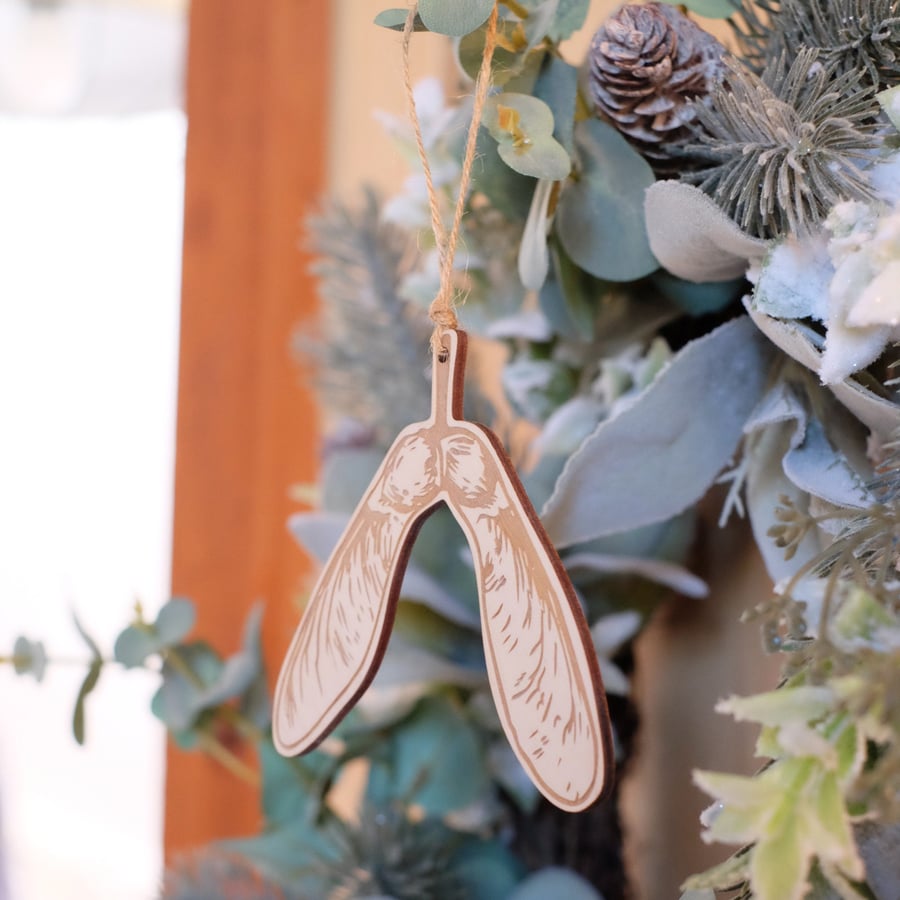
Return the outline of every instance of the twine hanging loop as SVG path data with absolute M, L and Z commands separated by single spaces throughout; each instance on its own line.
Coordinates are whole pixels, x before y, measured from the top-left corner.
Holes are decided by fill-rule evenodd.
M 416 108 L 411 76 L 410 57 L 410 43 L 417 11 L 417 4 L 414 0 L 409 10 L 403 33 L 403 68 L 404 84 L 409 115 L 413 128 L 417 150 L 424 172 L 432 226 L 439 259 L 440 279 L 438 293 L 429 308 L 429 315 L 435 326 L 431 341 L 433 351 L 437 348 L 442 331 L 456 328 L 458 323 L 453 285 L 453 263 L 461 232 L 461 228 L 476 152 L 477 138 L 489 91 L 491 78 L 491 63 L 497 40 L 498 9 L 495 3 L 487 22 L 484 51 L 476 80 L 472 116 L 468 131 L 453 219 L 449 232 L 445 229 L 441 215 L 439 196 L 435 187 Z

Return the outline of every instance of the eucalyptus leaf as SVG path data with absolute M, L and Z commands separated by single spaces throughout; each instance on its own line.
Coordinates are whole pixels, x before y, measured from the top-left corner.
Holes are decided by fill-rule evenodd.
M 534 87 L 534 96 L 544 102 L 552 112 L 554 124 L 553 136 L 565 149 L 570 155 L 574 153 L 574 125 L 577 89 L 577 69 L 557 56 L 548 54 L 540 70 L 540 74 Z
M 373 24 L 393 30 L 402 32 L 405 28 L 405 24 L 408 16 L 408 10 L 401 8 L 392 8 L 383 11 L 376 16 Z M 421 18 L 421 16 L 417 13 L 414 20 L 413 30 L 419 32 L 428 30 Z
M 545 36 L 555 44 L 569 37 L 584 24 L 590 5 L 590 0 L 520 0 L 521 4 L 529 13 L 529 17 L 525 21 L 526 29 L 530 35 L 536 30 L 527 23 L 534 17 L 546 20 L 541 37 Z M 543 10 L 545 15 L 540 15 Z
M 150 624 L 143 623 L 129 626 L 120 633 L 114 645 L 114 659 L 128 669 L 142 665 L 146 658 L 178 643 L 190 632 L 195 622 L 196 612 L 192 602 L 182 598 L 174 598 L 162 607 L 154 623 Z
M 522 877 L 523 869 L 522 864 L 500 840 L 485 841 L 472 837 L 463 840 L 453 854 L 449 862 L 450 867 L 462 885 L 467 900 L 496 900 L 508 897 Z
M 553 26 L 549 36 L 553 41 L 557 42 L 566 39 L 583 26 L 590 7 L 590 0 L 559 0 Z
M 529 94 L 534 87 L 545 53 L 541 50 L 530 50 L 517 20 L 501 20 L 498 24 L 498 38 L 500 42 L 495 48 L 491 62 L 491 83 L 494 88 L 504 88 L 508 85 L 515 85 L 515 90 Z M 458 40 L 456 48 L 458 65 L 463 73 L 473 80 L 477 77 L 483 58 L 486 40 L 486 25 Z
M 123 630 L 117 638 L 114 647 L 114 659 L 128 669 L 142 665 L 146 658 L 159 650 L 159 645 L 152 631 L 145 630 L 137 626 L 132 625 Z
M 554 331 L 540 309 L 532 309 L 523 311 L 497 319 L 489 327 L 486 332 L 486 336 L 495 340 L 524 340 L 534 343 L 546 343 L 552 340 Z
M 563 146 L 553 137 L 554 119 L 551 109 L 542 100 L 527 94 L 506 92 L 489 98 L 485 108 L 484 123 L 492 137 L 498 142 L 498 153 L 505 163 L 516 172 L 528 176 L 556 181 L 566 178 L 571 169 L 571 159 Z
M 493 9 L 495 0 L 454 0 L 450 3 L 445 0 L 419 0 L 418 11 L 424 24 L 429 31 L 455 37 L 460 37 L 471 33 L 485 23 Z
M 390 697 L 399 705 L 410 704 L 441 685 L 453 685 L 465 688 L 481 687 L 486 679 L 483 657 L 478 655 L 478 648 L 469 645 L 468 639 L 460 648 L 454 648 L 459 656 L 469 655 L 470 659 L 453 660 L 425 647 L 421 639 L 411 640 L 398 631 L 392 634 L 389 647 L 375 677 L 372 688 L 360 701 L 360 708 L 367 721 L 384 720 L 384 704 Z M 387 718 L 392 721 L 403 716 L 391 713 Z
M 597 300 L 602 293 L 605 285 L 575 264 L 562 247 L 558 238 L 554 234 L 550 240 L 549 245 L 554 274 L 565 305 L 565 314 L 574 331 L 574 337 L 587 341 L 593 338 Z
M 198 709 L 211 708 L 243 695 L 251 688 L 258 679 L 264 678 L 260 638 L 263 604 L 256 604 L 247 618 L 242 650 L 226 660 L 212 683 L 196 697 L 195 702 Z
M 751 322 L 745 316 L 726 324 L 683 348 L 652 384 L 629 405 L 612 418 L 604 421 L 570 458 L 541 517 L 554 544 L 563 547 L 608 534 L 625 531 L 673 517 L 699 499 L 734 452 L 745 422 L 761 397 L 766 382 L 771 351 L 767 344 L 758 338 Z M 660 490 L 647 490 L 648 477 L 659 483 Z
M 84 745 L 85 735 L 85 702 L 90 693 L 96 688 L 103 666 L 103 659 L 95 658 L 89 668 L 86 676 L 81 685 L 78 693 L 74 710 L 72 727 L 75 740 L 80 745 Z
M 697 14 L 709 18 L 728 18 L 740 10 L 740 0 L 662 0 L 672 5 L 680 5 Z
M 37 682 L 42 682 L 47 664 L 47 655 L 43 643 L 39 641 L 33 641 L 21 635 L 15 641 L 13 651 L 13 667 L 16 674 L 31 674 Z
M 155 631 L 163 646 L 172 646 L 185 638 L 194 626 L 196 619 L 196 610 L 192 602 L 184 598 L 175 597 L 166 603 L 160 610 L 154 624 Z
M 570 869 L 558 867 L 548 867 L 532 874 L 516 888 L 508 900 L 547 900 L 547 898 L 565 898 L 565 900 L 603 900 L 602 895 L 597 892 L 590 883 Z
M 535 186 L 534 180 L 515 171 L 505 164 L 498 154 L 496 142 L 485 129 L 480 131 L 476 146 L 476 156 L 472 171 L 473 191 L 480 193 L 487 197 L 493 207 L 510 221 L 524 221 L 528 215 Z
M 636 280 L 655 270 L 659 266 L 650 248 L 644 217 L 643 199 L 646 189 L 654 183 L 654 175 L 649 165 L 613 127 L 597 119 L 580 122 L 575 130 L 575 142 L 581 167 L 579 177 L 565 186 L 560 196 L 556 217 L 556 232 L 565 250 L 578 266 L 596 277 L 617 282 Z
M 559 6 L 559 0 L 542 0 L 537 6 L 533 6 L 528 17 L 524 21 L 524 29 L 528 39 L 528 47 L 533 47 L 543 41 L 550 31 Z
M 551 273 L 545 281 L 540 290 L 538 297 L 539 306 L 546 319 L 555 333 L 566 338 L 575 339 L 580 336 L 579 328 L 569 311 L 566 297 L 557 278 Z
M 332 766 L 332 761 L 319 752 L 314 752 L 301 757 L 287 758 L 278 753 L 270 739 L 266 738 L 257 743 L 262 780 L 261 802 L 268 829 L 302 822 L 312 802 L 318 800 L 311 788 L 320 770 Z
M 491 775 L 524 813 L 533 813 L 540 802 L 541 795 L 504 735 L 490 745 L 488 752 L 487 759 Z
M 187 732 L 193 727 L 205 707 L 204 692 L 220 677 L 223 667 L 222 659 L 207 643 L 200 641 L 178 647 L 178 665 L 171 659 L 165 660 L 162 671 L 162 684 L 151 701 L 151 712 L 170 729 L 178 733 Z M 185 669 L 192 674 L 189 678 Z
M 371 774 L 380 784 L 372 784 L 378 795 L 395 800 L 402 800 L 422 806 L 427 813 L 439 816 L 470 805 L 483 796 L 490 788 L 479 738 L 473 727 L 456 704 L 446 697 L 436 696 L 423 700 L 412 716 L 392 731 L 389 747 L 385 747 L 387 764 Z
M 332 832 L 313 823 L 299 820 L 252 837 L 220 841 L 214 846 L 226 853 L 236 854 L 249 860 L 257 870 L 267 878 L 288 889 L 301 890 L 301 896 L 326 897 L 330 888 L 322 874 L 322 860 L 335 860 L 340 854 Z
M 702 283 L 697 283 L 678 278 L 665 270 L 661 269 L 652 275 L 653 282 L 667 299 L 671 300 L 685 312 L 694 317 L 705 315 L 721 311 L 741 297 L 748 286 L 744 278 Z

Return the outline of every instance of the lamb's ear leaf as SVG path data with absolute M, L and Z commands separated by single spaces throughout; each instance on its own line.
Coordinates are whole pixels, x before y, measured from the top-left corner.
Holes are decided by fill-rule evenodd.
M 616 416 L 602 423 L 569 459 L 541 516 L 555 546 L 566 546 L 668 519 L 684 510 L 701 497 L 734 452 L 747 419 L 758 402 L 765 387 L 771 348 L 756 332 L 752 322 L 742 316 L 685 346 L 638 398 Z M 647 491 L 648 477 L 665 486 L 665 490 Z
M 748 269 L 748 260 L 762 258 L 767 248 L 766 243 L 745 233 L 702 191 L 688 184 L 668 180 L 654 182 L 646 191 L 644 205 L 650 247 L 662 266 L 675 275 L 686 280 L 701 283 L 726 280 L 743 276 Z

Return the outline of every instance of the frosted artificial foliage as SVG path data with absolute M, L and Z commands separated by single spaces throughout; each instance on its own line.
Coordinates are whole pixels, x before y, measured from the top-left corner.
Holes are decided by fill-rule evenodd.
M 651 249 L 658 260 L 667 270 L 688 281 L 703 283 L 744 276 L 752 260 L 763 258 L 767 243 L 746 233 L 707 195 L 691 185 L 674 181 L 657 181 L 647 189 L 644 203 L 646 222 Z
M 769 34 L 768 53 L 773 55 L 782 52 L 793 54 L 801 47 L 815 48 L 821 53 L 825 62 L 833 63 L 839 71 L 863 72 L 868 85 L 887 87 L 900 81 L 900 54 L 896 51 L 900 40 L 900 15 L 894 0 L 821 0 L 813 5 L 801 0 L 762 0 L 757 6 L 770 13 L 772 20 L 768 29 L 760 29 Z
M 541 514 L 549 533 L 557 546 L 568 546 L 604 535 L 666 520 L 683 511 L 703 495 L 734 451 L 744 423 L 759 399 L 764 385 L 759 378 L 768 350 L 745 320 L 733 321 L 684 348 L 632 404 L 601 424 L 570 458 Z M 664 492 L 646 492 L 640 488 L 651 465 L 670 487 Z M 715 425 L 707 411 L 716 409 Z M 629 453 L 621 453 L 621 446 L 630 446 Z
M 762 264 L 753 298 L 754 308 L 763 314 L 781 319 L 813 319 L 825 325 L 824 350 L 818 372 L 823 384 L 835 384 L 862 370 L 880 356 L 888 345 L 900 336 L 900 205 L 888 206 L 880 202 L 843 201 L 832 208 L 818 233 L 806 238 L 789 238 L 774 248 Z
M 816 49 L 802 49 L 790 63 L 785 55 L 775 57 L 759 77 L 733 59 L 726 59 L 727 73 L 713 94 L 711 105 L 697 104 L 697 142 L 688 149 L 698 157 L 698 168 L 688 170 L 681 176 L 710 194 L 746 232 L 764 238 L 787 234 L 806 235 L 821 222 L 829 208 L 842 199 L 872 199 L 872 192 L 863 168 L 875 147 L 871 92 L 860 88 L 858 72 L 836 73 L 834 66 L 822 61 Z
M 894 87 L 879 93 L 876 97 L 883 109 L 895 128 L 900 129 L 900 85 Z

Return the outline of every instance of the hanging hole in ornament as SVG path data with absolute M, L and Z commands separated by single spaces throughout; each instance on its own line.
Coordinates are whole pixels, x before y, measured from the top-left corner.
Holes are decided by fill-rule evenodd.
M 448 361 L 450 353 L 446 347 L 442 347 L 437 354 L 437 361 L 440 363 L 445 363 Z

